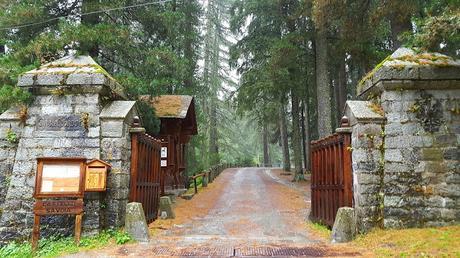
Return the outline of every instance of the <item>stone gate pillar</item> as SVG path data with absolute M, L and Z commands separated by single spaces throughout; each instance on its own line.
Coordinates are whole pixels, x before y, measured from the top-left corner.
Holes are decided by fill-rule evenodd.
M 383 190 L 383 225 L 388 228 L 438 226 L 456 223 L 460 221 L 460 114 L 460 61 L 435 53 L 417 53 L 412 50 L 403 48 L 398 50 L 364 78 L 360 86 L 360 96 L 374 103 L 377 109 L 381 108 L 386 119 L 383 135 L 384 139 L 383 180 L 382 184 Z
M 119 226 L 123 224 L 128 193 L 130 144 L 128 126 L 136 112 L 133 101 L 124 101 L 125 97 L 120 85 L 101 67 L 91 57 L 83 56 L 76 57 L 70 56 L 42 66 L 19 77 L 18 86 L 32 93 L 34 99 L 32 104 L 20 112 L 14 107 L 0 115 L 0 178 L 1 187 L 0 196 L 0 243 L 14 239 L 30 237 L 33 221 L 33 197 L 37 157 L 84 157 L 88 159 L 101 158 L 113 165 L 109 173 L 106 193 L 85 193 L 85 212 L 83 220 L 83 232 L 87 234 L 97 233 L 104 225 Z M 72 234 L 74 216 L 50 216 L 43 218 L 43 234 Z M 11 127 L 18 139 L 17 143 L 5 142 L 6 131 Z

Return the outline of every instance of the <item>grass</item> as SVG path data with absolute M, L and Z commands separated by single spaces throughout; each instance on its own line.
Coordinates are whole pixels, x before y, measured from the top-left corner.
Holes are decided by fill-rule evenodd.
M 383 257 L 392 257 L 396 256 L 403 257 L 460 257 L 460 226 L 448 226 L 450 227 L 432 228 L 420 228 L 397 230 L 385 230 L 377 229 L 365 235 L 358 236 L 356 240 L 351 243 L 351 245 L 360 248 L 371 250 L 376 256 Z
M 319 223 L 307 222 L 307 228 L 315 234 L 313 235 L 316 235 L 323 239 L 329 239 L 331 234 L 331 230 L 327 227 Z
M 80 245 L 76 245 L 73 237 L 65 237 L 55 236 L 45 239 L 41 239 L 39 242 L 39 248 L 35 254 L 32 253 L 31 243 L 26 241 L 21 243 L 16 242 L 12 242 L 0 249 L 0 257 L 24 258 L 41 257 L 54 257 L 65 254 L 77 253 L 81 251 L 105 247 L 110 244 L 123 244 L 132 241 L 130 236 L 125 232 L 121 230 L 116 231 L 114 230 L 106 230 L 95 236 L 81 238 Z
M 394 229 L 385 230 L 381 229 L 376 229 L 366 234 L 359 235 L 355 240 L 349 243 L 343 244 L 344 246 L 361 252 L 363 256 L 382 257 L 460 257 L 460 225 L 452 226 L 434 228 L 422 228 L 402 229 L 398 230 Z M 311 223 L 307 223 L 307 227 L 311 230 L 313 234 L 319 236 L 325 241 L 330 242 L 331 231 L 326 227 L 319 224 Z

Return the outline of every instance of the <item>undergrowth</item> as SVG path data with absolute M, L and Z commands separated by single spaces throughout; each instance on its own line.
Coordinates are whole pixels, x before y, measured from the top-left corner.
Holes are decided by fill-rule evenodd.
M 22 258 L 43 257 L 56 257 L 56 256 L 68 253 L 76 253 L 80 251 L 98 248 L 101 248 L 112 243 L 123 244 L 132 241 L 131 237 L 125 232 L 121 230 L 106 230 L 97 235 L 88 237 L 82 237 L 79 246 L 76 245 L 73 237 L 53 236 L 39 241 L 37 253 L 33 254 L 31 244 L 30 242 L 24 242 L 20 243 L 16 242 L 12 242 L 0 249 L 0 257 Z

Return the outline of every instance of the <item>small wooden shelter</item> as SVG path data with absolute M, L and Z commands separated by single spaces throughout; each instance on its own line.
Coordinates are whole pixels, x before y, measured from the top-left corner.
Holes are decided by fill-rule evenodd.
M 154 108 L 157 116 L 161 121 L 160 133 L 157 137 L 162 141 L 161 158 L 162 177 L 161 184 L 162 194 L 164 194 L 166 189 L 179 189 L 185 187 L 186 175 L 183 174 L 186 168 L 185 153 L 185 146 L 190 140 L 192 136 L 197 134 L 197 126 L 194 99 L 192 96 L 180 95 L 164 95 L 156 97 L 148 96 L 140 96 L 140 100 L 147 102 Z

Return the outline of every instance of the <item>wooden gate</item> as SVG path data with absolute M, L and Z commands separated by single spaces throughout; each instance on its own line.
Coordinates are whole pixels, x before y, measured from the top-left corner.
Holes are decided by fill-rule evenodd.
M 343 207 L 353 207 L 351 154 L 351 132 L 340 132 L 311 143 L 311 151 L 312 169 L 311 184 L 312 194 L 311 201 L 312 207 L 311 216 L 312 220 L 325 224 L 329 226 L 333 226 L 335 218 L 338 208 Z M 342 128 L 348 127 L 348 119 L 342 118 Z
M 133 127 L 134 129 L 131 133 L 131 167 L 130 190 L 130 194 L 129 198 L 130 202 L 138 202 L 142 203 L 146 218 L 148 224 L 157 218 L 157 216 L 159 206 L 160 188 L 160 175 L 161 171 L 160 164 L 160 155 L 161 143 L 156 139 L 140 130 L 140 131 L 135 130 L 140 126 L 138 120 L 135 120 Z

